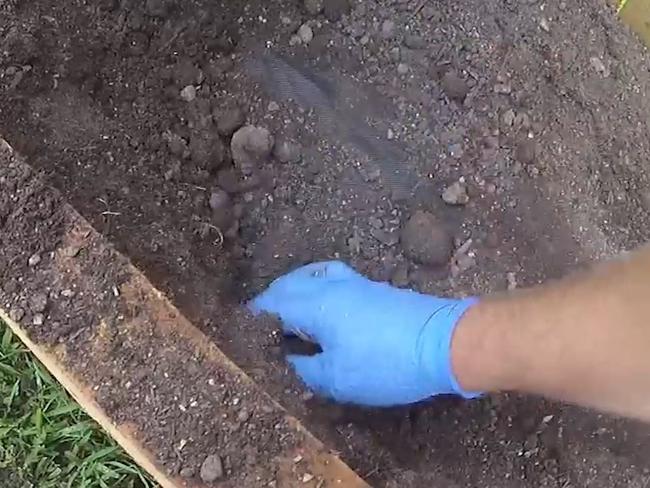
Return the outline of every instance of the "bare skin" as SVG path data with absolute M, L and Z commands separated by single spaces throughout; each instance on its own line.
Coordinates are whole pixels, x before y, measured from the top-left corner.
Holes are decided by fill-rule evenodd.
M 467 391 L 494 391 L 513 390 L 536 394 L 650 422 L 650 248 L 644 248 L 624 258 L 600 265 L 591 271 L 538 287 L 487 298 L 468 311 L 458 324 L 452 343 L 452 366 L 460 385 Z

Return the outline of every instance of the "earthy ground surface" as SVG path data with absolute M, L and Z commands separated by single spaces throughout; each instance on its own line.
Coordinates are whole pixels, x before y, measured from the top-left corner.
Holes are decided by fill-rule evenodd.
M 278 275 L 312 259 L 339 257 L 371 276 L 427 292 L 456 295 L 489 292 L 538 282 L 647 240 L 650 203 L 647 168 L 649 157 L 648 55 L 601 1 L 403 1 L 343 0 L 262 2 L 115 0 L 64 2 L 7 0 L 0 5 L 0 132 L 58 187 L 69 201 L 124 252 L 245 370 L 315 431 L 372 483 L 405 486 L 646 486 L 650 477 L 649 428 L 534 399 L 505 395 L 468 403 L 446 398 L 413 408 L 371 412 L 322 404 L 302 390 L 282 362 L 283 346 L 272 327 L 250 321 L 239 304 Z M 368 94 L 364 107 L 384 140 L 363 144 L 345 132 L 359 120 L 346 118 L 350 110 L 334 111 L 336 123 L 285 98 L 286 93 L 268 81 L 261 88 L 245 65 L 264 46 L 311 66 L 326 98 L 338 93 Z M 375 148 L 394 144 L 407 152 L 402 165 L 412 185 L 397 193 Z M 267 158 L 268 137 L 247 145 L 231 133 L 243 123 L 268 128 L 277 149 Z M 416 212 L 419 225 L 405 227 Z

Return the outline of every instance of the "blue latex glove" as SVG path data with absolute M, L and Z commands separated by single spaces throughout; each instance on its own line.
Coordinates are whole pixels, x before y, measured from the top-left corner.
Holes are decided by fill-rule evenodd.
M 317 394 L 345 403 L 373 406 L 390 406 L 417 402 L 439 394 L 456 394 L 470 398 L 478 395 L 461 390 L 453 374 L 450 361 L 450 343 L 455 326 L 462 315 L 477 299 L 454 300 L 438 298 L 392 287 L 388 284 L 371 281 L 341 262 L 333 261 L 306 265 L 276 280 L 248 305 L 254 313 L 266 312 L 278 315 L 282 322 L 285 334 L 294 334 L 320 344 L 323 352 L 312 357 L 290 355 L 288 359 L 304 383 Z
M 253 313 L 267 312 L 278 315 L 282 321 L 285 334 L 293 334 L 320 344 L 323 352 L 312 357 L 291 355 L 287 358 L 305 384 L 317 394 L 344 403 L 373 406 L 387 406 L 409 404 L 440 394 L 456 394 L 470 399 L 478 394 L 462 391 L 451 370 L 450 348 L 452 335 L 457 322 L 468 307 L 475 303 L 476 299 L 455 300 L 439 298 L 393 287 L 387 284 L 371 281 L 341 262 L 330 261 L 307 265 L 275 280 L 269 288 L 248 304 Z

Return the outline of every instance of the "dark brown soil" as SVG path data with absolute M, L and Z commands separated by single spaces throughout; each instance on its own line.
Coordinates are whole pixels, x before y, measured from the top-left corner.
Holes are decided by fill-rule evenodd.
M 394 486 L 644 486 L 648 483 L 650 428 L 533 398 L 505 394 L 471 402 L 443 398 L 417 407 L 382 411 L 366 411 L 323 404 L 306 396 L 282 362 L 282 348 L 273 328 L 253 323 L 239 304 L 280 274 L 313 259 L 340 257 L 375 279 L 392 280 L 426 292 L 455 295 L 484 293 L 543 281 L 647 241 L 650 196 L 646 169 L 650 154 L 647 53 L 600 0 L 557 2 L 482 0 L 412 2 L 353 1 L 351 10 L 336 21 L 347 0 L 326 0 L 326 15 L 310 16 L 297 1 L 251 2 L 112 0 L 73 4 L 47 0 L 7 1 L 0 5 L 0 131 L 101 231 L 238 363 L 372 483 Z M 242 67 L 253 49 L 265 44 L 303 59 L 349 84 L 381 94 L 387 106 L 383 122 L 408 152 L 407 170 L 418 182 L 409 197 L 398 201 L 365 153 L 332 137 L 332 131 L 318 132 L 314 115 L 285 100 L 269 98 Z M 263 162 L 245 179 L 231 164 L 226 136 L 224 157 L 205 158 L 201 141 L 212 140 L 218 124 L 235 107 L 243 108 L 247 123 L 269 128 L 276 137 L 298 140 L 303 148 L 300 163 Z M 448 267 L 426 268 L 408 260 L 394 235 L 419 208 L 433 213 L 452 233 L 459 252 Z M 451 206 L 441 200 L 442 189 L 462 178 L 469 195 L 468 204 Z M 234 205 L 229 216 L 209 208 L 210 195 L 218 186 L 229 192 Z M 305 20 L 310 22 L 314 37 L 308 46 L 290 46 L 290 39 Z M 196 100 L 184 102 L 180 91 L 189 84 L 198 86 Z

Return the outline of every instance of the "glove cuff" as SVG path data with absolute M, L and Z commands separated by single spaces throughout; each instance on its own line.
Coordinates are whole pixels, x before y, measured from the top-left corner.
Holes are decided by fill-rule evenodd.
M 477 398 L 483 394 L 482 392 L 473 392 L 465 391 L 460 385 L 454 374 L 451 359 L 451 349 L 453 336 L 457 325 L 465 312 L 479 301 L 475 296 L 466 299 L 456 300 L 449 300 L 445 306 L 438 309 L 428 320 L 425 329 L 431 328 L 430 332 L 432 340 L 427 347 L 428 351 L 422 351 L 425 355 L 421 358 L 424 362 L 425 366 L 434 380 L 432 384 L 439 386 L 445 384 L 447 385 L 447 391 L 437 391 L 432 394 L 446 393 L 455 394 L 467 399 Z

